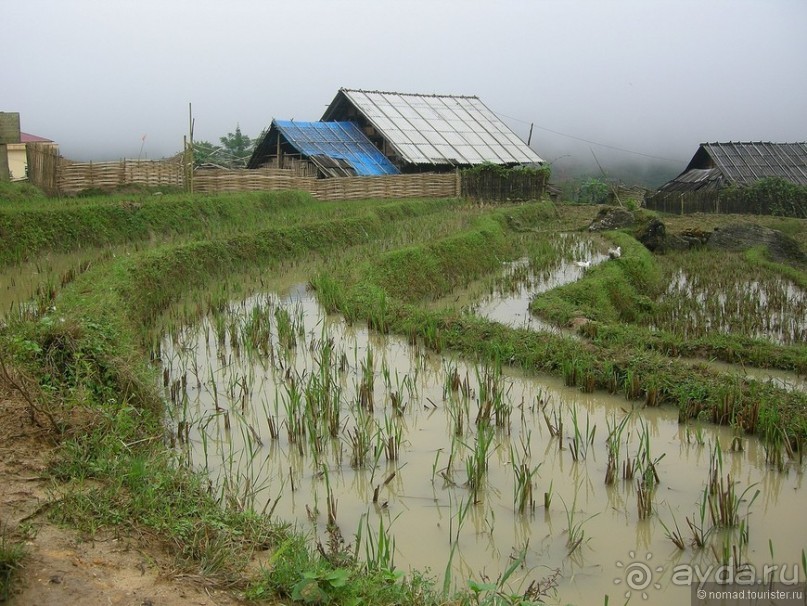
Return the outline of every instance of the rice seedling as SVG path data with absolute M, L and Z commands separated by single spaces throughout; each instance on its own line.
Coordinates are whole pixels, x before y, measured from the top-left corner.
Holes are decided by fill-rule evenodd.
M 514 489 L 514 510 L 521 514 L 525 513 L 529 509 L 531 512 L 535 510 L 534 487 L 533 479 L 539 469 L 540 464 L 533 467 L 530 466 L 529 456 L 526 452 L 522 458 L 518 458 L 511 445 L 510 452 L 510 459 L 515 478 Z
M 659 522 L 664 529 L 665 535 L 678 549 L 683 551 L 686 547 L 686 544 L 676 520 L 672 513 L 672 509 L 670 508 L 674 529 L 669 528 L 659 516 Z
M 651 448 L 650 431 L 644 421 L 640 420 L 639 447 L 639 451 L 635 460 L 635 467 L 640 473 L 640 477 L 643 484 L 648 488 L 652 488 L 660 483 L 660 479 L 657 466 L 660 461 L 667 455 L 663 453 L 657 457 L 652 457 Z
M 718 439 L 712 451 L 710 467 L 710 473 L 706 496 L 712 524 L 717 527 L 732 528 L 740 525 L 739 509 L 742 502 L 746 501 L 746 495 L 754 488 L 755 484 L 749 486 L 738 496 L 730 473 L 726 474 L 725 480 L 722 475 L 723 467 L 722 453 Z M 746 505 L 748 511 L 761 492 L 757 489 Z
M 542 410 L 544 421 L 551 437 L 557 437 L 561 443 L 560 447 L 562 450 L 563 430 L 563 421 L 561 411 L 557 406 L 553 406 L 551 416 L 547 412 L 545 406 Z
M 647 519 L 652 513 L 652 505 L 653 489 L 652 485 L 649 485 L 640 478 L 636 480 L 637 507 L 639 520 Z
M 704 548 L 707 542 L 707 538 L 711 533 L 714 528 L 706 528 L 706 515 L 708 507 L 708 496 L 709 492 L 707 485 L 702 493 L 698 510 L 698 519 L 693 514 L 693 520 L 686 516 L 686 520 L 692 534 L 691 544 L 698 548 Z
M 400 447 L 402 441 L 403 429 L 400 423 L 396 418 L 385 415 L 383 428 L 379 428 L 378 434 L 383 443 L 383 447 L 387 462 L 397 461 L 399 459 Z
M 585 523 L 597 516 L 599 512 L 591 515 L 583 520 L 577 520 L 576 506 L 578 494 L 576 489 L 571 509 L 566 504 L 561 497 L 566 514 L 567 524 L 566 532 L 567 536 L 566 544 L 567 548 L 567 556 L 573 554 L 580 546 L 585 539 L 586 535 L 583 527 Z
M 591 426 L 590 419 L 590 415 L 586 411 L 586 418 L 585 427 L 582 429 L 578 418 L 577 405 L 573 404 L 571 407 L 572 413 L 572 422 L 574 430 L 574 434 L 569 446 L 572 458 L 576 462 L 585 459 L 588 451 L 589 447 L 593 446 L 596 432 L 596 425 Z
M 481 373 L 477 367 L 476 374 L 478 389 L 478 409 L 475 423 L 478 427 L 484 425 L 488 426 L 492 424 L 500 428 L 508 427 L 513 407 L 507 402 L 502 384 L 501 365 L 497 364 L 492 367 L 485 367 Z
M 372 438 L 365 422 L 358 421 L 351 431 L 347 432 L 348 443 L 351 455 L 350 460 L 351 467 L 356 468 L 364 468 L 367 464 L 369 455 L 372 450 Z
M 623 416 L 621 420 L 617 422 L 615 413 L 612 415 L 611 420 L 606 420 L 608 432 L 606 443 L 608 458 L 606 467 L 605 484 L 612 485 L 616 478 L 616 474 L 619 468 L 620 456 L 622 445 L 622 437 L 625 429 L 633 413 L 631 411 Z
M 493 429 L 487 425 L 483 425 L 478 428 L 473 447 L 466 444 L 464 445 L 472 452 L 465 460 L 465 466 L 467 479 L 466 484 L 471 490 L 474 504 L 479 502 L 479 496 L 484 484 L 484 479 L 488 470 L 488 465 L 494 434 Z
M 364 542 L 365 565 L 368 571 L 385 572 L 391 572 L 395 570 L 395 539 L 389 528 L 384 526 L 384 517 L 379 515 L 379 527 L 375 536 L 367 520 L 369 514 L 362 514 L 356 534 L 356 541 L 355 554 L 359 553 L 361 549 L 361 543 Z

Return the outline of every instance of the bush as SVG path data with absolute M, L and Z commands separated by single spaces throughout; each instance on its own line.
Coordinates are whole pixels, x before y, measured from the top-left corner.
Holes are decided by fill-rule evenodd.
M 760 180 L 749 186 L 731 186 L 721 193 L 721 200 L 747 208 L 746 212 L 757 214 L 768 214 L 801 218 L 807 218 L 807 187 L 794 184 L 784 179 L 776 177 L 768 177 Z

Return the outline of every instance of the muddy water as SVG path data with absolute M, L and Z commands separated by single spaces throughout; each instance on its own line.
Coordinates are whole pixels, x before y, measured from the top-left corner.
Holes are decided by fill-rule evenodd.
M 739 379 L 750 379 L 771 384 L 782 389 L 802 391 L 807 392 L 807 375 L 801 375 L 794 372 L 776 369 L 766 369 L 747 366 L 741 366 L 716 360 L 708 360 L 692 358 L 682 358 L 682 360 L 693 365 L 704 365 Z
M 541 320 L 529 312 L 529 304 L 533 297 L 538 294 L 580 279 L 586 271 L 572 261 L 561 261 L 553 269 L 542 272 L 527 271 L 527 279 L 518 282 L 508 291 L 497 290 L 482 296 L 469 306 L 475 314 L 512 327 L 557 333 L 562 332 L 559 328 Z M 528 266 L 528 259 L 523 258 L 504 267 L 505 274 L 512 273 L 515 268 Z M 592 261 L 593 265 L 608 257 L 598 255 Z
M 500 274 L 494 279 L 482 280 L 435 302 L 434 307 L 448 306 L 459 307 L 487 319 L 515 328 L 525 328 L 531 330 L 565 334 L 575 336 L 572 332 L 543 321 L 529 312 L 529 304 L 536 295 L 582 278 L 586 271 L 583 265 L 594 266 L 609 258 L 598 249 L 603 247 L 602 243 L 589 237 L 582 237 L 576 234 L 559 234 L 559 238 L 550 244 L 556 260 L 544 268 L 536 268 L 528 256 L 503 264 Z
M 119 247 L 97 248 L 69 253 L 49 253 L 39 256 L 36 260 L 19 263 L 0 268 L 0 318 L 12 316 L 23 312 L 37 298 L 48 299 L 49 295 L 56 292 L 77 275 L 93 265 L 116 255 L 124 255 L 135 249 L 132 245 Z
M 690 589 L 678 583 L 689 565 L 698 565 L 701 573 L 718 565 L 712 548 L 693 549 L 686 518 L 699 522 L 699 506 L 709 475 L 712 449 L 719 443 L 723 459 L 722 477 L 730 473 L 738 495 L 745 494 L 739 512 L 751 529 L 741 557 L 754 565 L 799 563 L 807 538 L 801 521 L 806 501 L 802 469 L 792 462 L 781 473 L 766 466 L 764 449 L 756 440 L 741 436 L 742 451 L 731 451 L 732 430 L 707 426 L 678 426 L 675 410 L 638 409 L 621 397 L 581 393 L 554 380 L 479 368 L 456 359 L 433 355 L 400 339 L 378 335 L 323 314 L 315 300 L 301 286 L 280 297 L 264 296 L 233 304 L 229 313 L 166 337 L 162 345 L 163 366 L 168 370 L 166 396 L 174 402 L 169 423 L 176 448 L 194 468 L 204 470 L 227 502 L 255 508 L 308 529 L 327 545 L 329 509 L 344 541 L 354 545 L 357 529 L 362 528 L 361 554 L 384 533 L 394 541 L 394 565 L 400 569 L 429 569 L 440 581 L 449 569 L 453 585 L 464 586 L 467 579 L 494 579 L 522 552 L 525 561 L 507 583 L 513 591 L 524 591 L 531 582 L 556 576 L 557 590 L 550 593 L 549 603 L 601 604 L 607 594 L 612 603 L 624 603 L 626 593 L 652 604 L 684 604 Z M 608 455 L 606 435 L 628 415 L 620 440 L 620 461 L 638 456 L 641 439 L 647 440 L 660 482 L 653 495 L 653 515 L 639 520 L 635 480 L 604 484 Z M 468 465 L 485 434 L 474 422 L 483 401 L 496 401 L 501 409 L 488 451 L 476 460 L 487 461 L 487 473 L 471 488 Z M 533 469 L 533 505 L 515 511 L 515 468 Z M 739 531 L 714 531 L 709 538 L 719 552 L 724 542 L 740 546 Z M 650 583 L 628 586 L 628 572 L 649 564 Z M 679 551 L 667 537 L 663 524 L 682 533 L 687 548 Z M 339 403 L 332 438 L 322 410 Z M 369 452 L 356 456 L 361 435 L 367 436 Z M 400 448 L 396 459 L 384 447 L 391 443 Z M 575 461 L 574 414 L 579 432 Z M 269 320 L 269 329 L 259 330 L 260 317 Z M 305 401 L 318 402 L 305 413 Z M 558 437 L 550 431 L 563 423 Z M 305 435 L 291 430 L 304 425 Z M 544 493 L 552 495 L 544 508 Z

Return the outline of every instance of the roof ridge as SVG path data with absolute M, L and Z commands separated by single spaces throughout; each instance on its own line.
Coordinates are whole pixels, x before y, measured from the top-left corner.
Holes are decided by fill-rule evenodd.
M 433 93 L 408 93 L 392 91 L 361 89 L 357 89 L 342 87 L 339 91 L 354 92 L 390 95 L 424 97 L 439 98 L 450 98 L 479 99 L 478 95 L 457 95 Z

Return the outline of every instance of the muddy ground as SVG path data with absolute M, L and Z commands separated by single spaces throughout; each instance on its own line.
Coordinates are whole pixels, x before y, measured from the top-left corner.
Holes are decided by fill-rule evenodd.
M 91 537 L 59 526 L 48 520 L 48 505 L 53 497 L 48 488 L 47 470 L 49 462 L 58 449 L 50 429 L 32 424 L 24 401 L 7 392 L 0 392 L 0 526 L 10 540 L 24 539 L 26 552 L 22 568 L 15 575 L 7 604 L 15 606 L 81 605 L 170 606 L 190 605 L 227 606 L 242 603 L 235 594 L 206 588 L 200 580 L 179 578 L 171 574 L 170 559 L 156 545 L 146 545 L 133 538 L 98 535 Z

